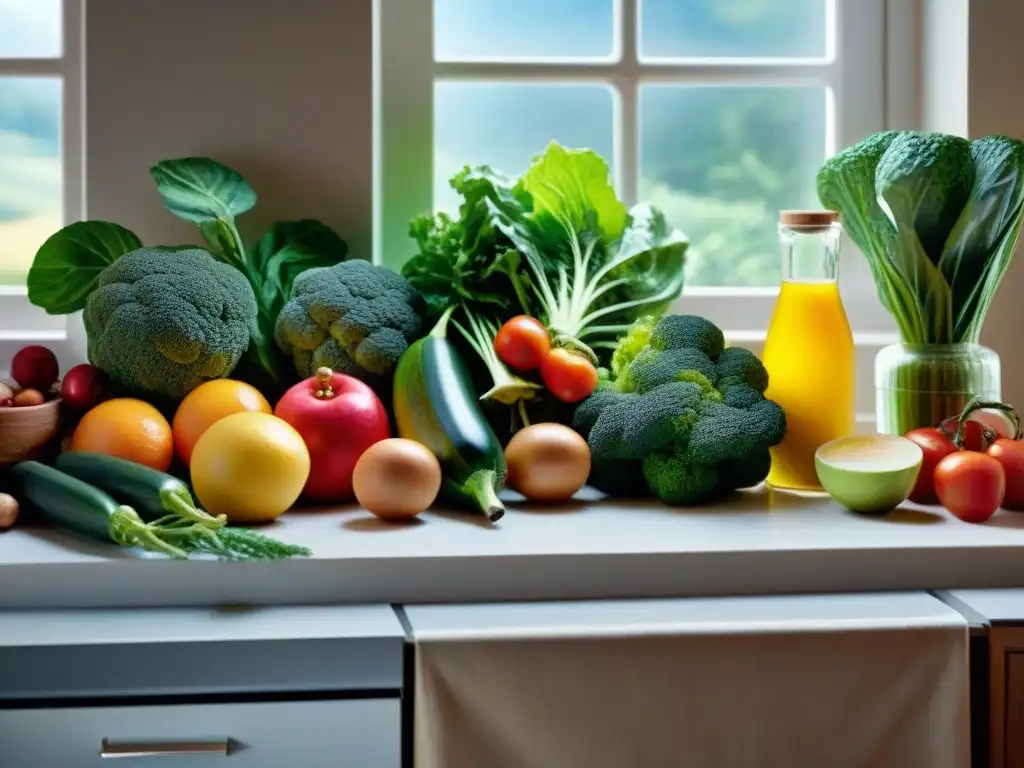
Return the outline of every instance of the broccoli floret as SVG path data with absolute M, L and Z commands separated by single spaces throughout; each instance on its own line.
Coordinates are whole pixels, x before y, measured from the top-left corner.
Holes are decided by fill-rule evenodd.
M 764 394 L 744 383 L 737 383 L 723 387 L 723 397 L 722 402 L 726 405 L 738 408 L 747 408 L 763 399 Z
M 706 350 L 714 351 L 723 334 L 701 318 L 684 318 L 685 323 L 668 316 L 657 323 L 645 347 L 636 351 L 637 335 L 626 341 L 632 361 L 614 380 L 614 389 L 601 389 L 578 406 L 573 424 L 590 445 L 598 483 L 608 477 L 634 477 L 638 462 L 649 491 L 668 504 L 691 504 L 705 502 L 723 494 L 762 482 L 771 464 L 769 449 L 780 442 L 785 432 L 785 414 L 777 404 L 764 398 L 768 375 L 759 358 L 743 348 L 719 349 L 714 362 Z M 669 338 L 677 342 L 684 338 L 698 338 L 703 347 L 665 347 Z
M 614 379 L 626 374 L 635 357 L 646 347 L 658 318 L 647 316 L 636 320 L 630 327 L 624 336 L 620 338 L 612 355 L 610 365 L 610 374 Z
M 744 409 L 708 401 L 702 403 L 700 420 L 693 426 L 686 451 L 693 461 L 717 462 L 746 456 L 758 448 L 766 448 L 780 442 L 785 432 L 785 416 L 780 406 L 769 400 L 764 399 Z
M 768 387 L 768 373 L 761 360 L 750 350 L 740 347 L 729 347 L 722 352 L 714 364 L 718 378 L 718 387 L 725 393 L 736 384 L 745 384 L 762 394 Z
M 710 501 L 719 495 L 721 486 L 718 466 L 711 464 L 689 462 L 679 455 L 656 452 L 643 459 L 643 472 L 648 485 L 655 496 L 667 504 L 680 505 L 691 505 Z
M 655 350 L 697 349 L 713 360 L 719 356 L 725 347 L 724 333 L 714 324 L 702 317 L 690 315 L 669 315 L 662 318 L 652 331 L 648 345 Z
M 377 387 L 384 387 L 400 356 L 411 343 L 424 334 L 423 317 L 426 307 L 423 297 L 399 274 L 361 260 L 351 260 L 331 266 L 307 270 L 294 280 L 291 299 L 279 313 L 274 336 L 281 349 L 292 356 L 299 376 L 309 377 L 322 365 L 357 377 Z
M 684 348 L 661 351 L 648 347 L 637 356 L 630 367 L 630 376 L 636 391 L 643 393 L 665 384 L 675 381 L 691 381 L 703 385 L 708 389 L 713 389 L 717 376 L 715 363 L 702 351 L 692 348 Z M 699 374 L 699 378 L 691 374 Z
M 593 428 L 603 410 L 612 403 L 635 396 L 604 389 L 600 389 L 578 405 L 573 416 L 573 429 L 587 440 Z
M 251 329 L 256 324 L 257 308 L 254 292 L 245 277 L 231 266 L 219 262 L 205 249 L 191 248 L 172 251 L 140 248 L 121 257 L 101 272 L 96 289 L 89 295 L 83 316 L 90 360 L 124 388 L 178 401 L 204 381 L 229 375 L 248 346 Z

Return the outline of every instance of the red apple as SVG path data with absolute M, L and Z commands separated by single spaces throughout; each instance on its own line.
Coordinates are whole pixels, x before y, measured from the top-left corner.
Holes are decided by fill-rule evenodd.
M 84 363 L 71 368 L 64 376 L 61 385 L 61 396 L 66 406 L 73 410 L 83 412 L 92 408 L 107 398 L 109 381 L 107 377 L 101 370 L 90 364 Z
M 310 474 L 303 491 L 303 498 L 317 502 L 338 502 L 353 498 L 352 477 L 356 462 L 368 447 L 390 436 L 390 427 L 385 407 L 371 388 L 358 379 L 321 368 L 316 375 L 293 386 L 281 397 L 274 410 L 274 415 L 286 421 L 300 433 L 309 451 L 311 462 Z
M 53 352 L 44 346 L 32 345 L 23 348 L 14 355 L 11 362 L 11 375 L 22 388 L 28 388 L 46 392 L 57 381 L 59 374 L 58 362 Z

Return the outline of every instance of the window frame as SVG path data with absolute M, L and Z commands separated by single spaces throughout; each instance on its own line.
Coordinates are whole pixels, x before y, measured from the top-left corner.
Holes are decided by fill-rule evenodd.
M 887 0 L 829 0 L 830 35 L 825 56 L 819 59 L 753 58 L 741 59 L 638 58 L 640 0 L 614 0 L 617 24 L 613 55 L 607 59 L 559 59 L 435 61 L 433 50 L 433 0 L 375 0 L 374 95 L 374 261 L 397 269 L 413 252 L 406 232 L 410 218 L 432 208 L 433 140 L 433 86 L 436 80 L 484 82 L 598 82 L 609 86 L 615 95 L 615 155 L 613 159 L 618 190 L 628 205 L 637 198 L 639 154 L 639 88 L 648 83 L 812 84 L 828 86 L 830 134 L 825 146 L 827 154 L 885 127 Z M 741 339 L 763 339 L 777 292 L 776 288 L 687 287 L 678 306 L 688 312 L 705 315 Z M 843 283 L 844 301 L 856 321 L 855 331 L 872 344 L 892 338 L 893 324 L 880 305 L 866 269 Z M 847 255 L 854 247 L 847 241 L 843 250 Z M 857 50 L 856 59 L 843 54 Z
M 84 0 L 62 0 L 61 7 L 62 46 L 60 56 L 33 58 L 0 58 L 0 77 L 57 77 L 61 79 L 60 138 L 62 173 L 62 219 L 65 224 L 85 219 L 85 45 Z M 66 316 L 51 316 L 29 303 L 26 289 L 21 286 L 0 286 L 0 377 L 6 375 L 6 367 L 13 354 L 24 345 L 34 343 L 44 344 L 54 351 L 63 371 L 85 359 L 85 338 L 80 313 Z

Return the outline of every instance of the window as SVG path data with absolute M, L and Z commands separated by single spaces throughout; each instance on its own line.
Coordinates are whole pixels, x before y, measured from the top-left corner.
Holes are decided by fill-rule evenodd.
M 54 348 L 65 367 L 81 355 L 78 318 L 51 317 L 28 303 L 24 281 L 33 256 L 44 240 L 64 224 L 83 216 L 82 53 L 81 0 L 0 0 L 0 368 L 4 367 L 14 350 L 26 343 L 37 340 Z
M 517 0 L 378 0 L 376 257 L 396 268 L 411 254 L 406 224 L 418 212 L 457 205 L 446 181 L 463 164 L 486 163 L 514 175 L 552 139 L 597 150 L 609 161 L 619 194 L 629 205 L 641 199 L 658 204 L 691 240 L 685 292 L 677 308 L 714 319 L 735 341 L 756 347 L 764 337 L 781 273 L 776 224 L 780 209 L 818 206 L 814 173 L 826 155 L 884 127 L 885 0 Z M 861 347 L 859 411 L 872 411 L 871 362 L 879 344 L 888 343 L 892 323 L 879 306 L 866 264 L 847 242 L 841 272 L 844 298 Z

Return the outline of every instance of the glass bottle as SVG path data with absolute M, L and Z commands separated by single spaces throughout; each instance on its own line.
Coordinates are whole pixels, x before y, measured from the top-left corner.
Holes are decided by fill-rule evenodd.
M 775 487 L 802 490 L 820 490 L 813 456 L 818 447 L 832 439 L 853 433 L 855 427 L 854 396 L 855 351 L 851 329 L 839 295 L 838 274 L 841 228 L 835 211 L 783 211 L 780 215 L 779 232 L 782 255 L 782 281 L 765 342 L 763 360 L 770 376 L 766 396 L 780 404 L 787 416 L 787 433 L 782 442 L 771 450 L 772 466 L 766 482 Z

